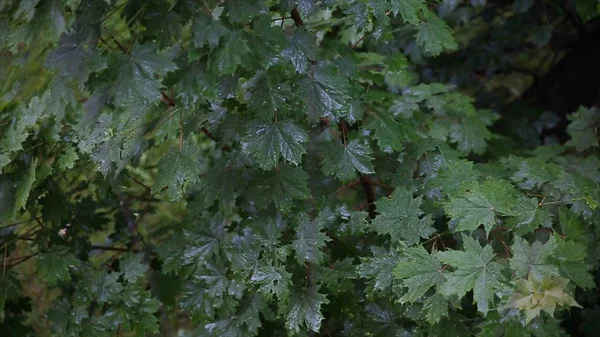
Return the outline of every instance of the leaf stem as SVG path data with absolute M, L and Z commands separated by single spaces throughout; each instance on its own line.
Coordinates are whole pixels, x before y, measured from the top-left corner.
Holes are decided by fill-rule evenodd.
M 548 202 L 543 202 L 543 201 L 538 204 L 538 206 L 542 206 L 554 204 L 571 203 L 569 202 L 580 201 L 585 200 L 585 198 L 574 198 L 576 199 L 564 200 Z

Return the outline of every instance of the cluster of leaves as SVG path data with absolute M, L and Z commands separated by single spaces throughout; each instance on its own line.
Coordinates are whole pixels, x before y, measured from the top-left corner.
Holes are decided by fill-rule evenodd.
M 444 71 L 428 78 L 425 71 L 440 54 L 469 49 L 480 23 L 474 19 L 491 8 L 485 1 L 446 1 L 440 5 L 423 0 L 222 0 L 50 0 L 6 1 L 0 2 L 0 73 L 5 80 L 0 89 L 0 234 L 2 273 L 0 281 L 0 330 L 4 335 L 99 336 L 136 335 L 251 336 L 263 335 L 410 336 L 556 336 L 561 334 L 559 311 L 592 303 L 600 254 L 600 167 L 598 135 L 600 114 L 597 108 L 581 108 L 570 116 L 567 144 L 546 143 L 532 148 L 491 130 L 501 115 L 478 107 L 471 97 L 444 81 Z M 516 1 L 505 8 L 503 18 L 519 18 L 536 9 L 532 1 Z M 598 10 L 577 1 L 579 14 L 586 20 L 598 15 Z M 523 39 L 543 48 L 549 29 Z M 589 309 L 583 329 L 593 321 L 599 310 Z

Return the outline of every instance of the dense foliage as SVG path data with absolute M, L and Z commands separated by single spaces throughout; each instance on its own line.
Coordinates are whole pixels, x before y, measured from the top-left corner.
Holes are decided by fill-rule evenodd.
M 4 336 L 249 336 L 558 336 L 574 333 L 595 336 L 600 312 L 596 290 L 600 252 L 600 208 L 599 109 L 588 105 L 569 111 L 565 143 L 560 136 L 561 115 L 526 103 L 527 91 L 571 50 L 560 38 L 583 35 L 596 28 L 599 8 L 595 0 L 440 1 L 406 0 L 5 0 L 0 2 L 0 200 L 0 333 Z

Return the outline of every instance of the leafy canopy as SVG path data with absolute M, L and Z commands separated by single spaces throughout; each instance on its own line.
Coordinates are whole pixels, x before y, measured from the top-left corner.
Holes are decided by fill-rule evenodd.
M 580 331 L 592 331 L 599 314 L 595 291 L 598 273 L 600 208 L 599 109 L 583 106 L 566 118 L 520 105 L 512 115 L 510 105 L 522 102 L 527 87 L 569 52 L 553 44 L 597 25 L 598 7 L 590 1 L 575 1 L 573 6 L 560 1 L 290 0 L 23 0 L 0 1 L 0 277 L 0 335 L 5 336 L 388 336 L 557 336 L 569 307 L 582 307 Z M 552 135 L 552 125 L 566 125 L 564 146 Z

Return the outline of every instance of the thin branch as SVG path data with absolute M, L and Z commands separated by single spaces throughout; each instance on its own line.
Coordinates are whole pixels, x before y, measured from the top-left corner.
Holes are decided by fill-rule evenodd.
M 539 206 L 543 206 L 547 205 L 556 204 L 568 203 L 572 202 L 586 200 L 583 198 L 575 198 L 577 199 L 564 200 L 548 202 L 541 202 L 537 205 Z
M 38 255 L 39 252 L 37 252 L 32 254 L 20 258 L 20 260 L 11 264 L 9 267 L 11 268 L 15 267 L 20 264 Z
M 360 180 L 356 180 L 343 186 L 339 188 L 330 195 L 334 195 L 345 189 L 350 187 L 355 186 L 361 183 Z
M 179 145 L 179 149 L 181 153 L 183 150 L 183 141 L 184 133 L 183 128 L 182 113 L 180 109 L 179 123 L 180 129 Z
M 11 227 L 16 226 L 27 223 L 37 220 L 40 217 L 36 217 L 29 220 L 25 220 L 17 222 L 11 223 L 4 225 L 0 226 L 0 230 Z
M 358 45 L 361 42 L 365 39 L 366 35 L 367 34 L 363 34 L 363 36 L 352 45 L 351 49 L 355 49 Z
M 368 212 L 371 219 L 374 219 L 376 215 L 376 207 L 375 203 L 376 199 L 375 191 L 367 175 L 364 174 L 360 174 L 360 181 L 364 191 L 369 208 Z
M 153 190 L 148 186 L 134 177 L 132 176 L 129 177 L 136 183 L 144 188 L 149 191 Z
M 105 21 L 116 12 L 121 8 L 128 4 L 129 2 L 129 0 L 127 0 L 122 4 L 116 7 L 108 14 L 103 18 L 101 19 L 99 23 L 101 23 Z
M 218 140 L 206 127 L 202 127 L 201 131 L 210 139 L 216 142 L 218 142 Z
M 92 250 L 101 250 L 108 251 L 127 252 L 132 252 L 136 253 L 140 252 L 139 250 L 126 248 L 115 247 L 105 246 L 93 245 L 91 246 Z

